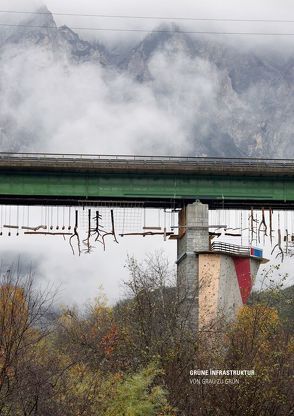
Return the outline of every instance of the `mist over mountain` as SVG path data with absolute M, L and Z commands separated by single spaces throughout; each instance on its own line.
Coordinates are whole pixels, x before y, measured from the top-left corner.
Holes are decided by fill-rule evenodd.
M 282 157 L 294 157 L 293 137 L 294 127 L 292 120 L 294 104 L 293 84 L 294 78 L 294 56 L 289 54 L 282 60 L 278 51 L 270 50 L 255 52 L 251 49 L 239 48 L 237 43 L 225 43 L 220 38 L 180 33 L 181 28 L 173 24 L 161 26 L 131 48 L 110 48 L 97 41 L 85 40 L 67 26 L 58 27 L 50 13 L 41 15 L 30 15 L 15 27 L 0 27 L 0 151 L 36 151 L 102 153 L 131 153 L 223 156 Z

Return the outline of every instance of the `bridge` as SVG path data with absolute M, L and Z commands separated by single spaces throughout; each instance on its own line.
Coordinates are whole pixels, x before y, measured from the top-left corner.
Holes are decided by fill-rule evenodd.
M 196 200 L 200 200 L 211 208 L 259 208 L 294 209 L 294 160 L 290 159 L 277 160 L 269 159 L 182 157 L 163 156 L 91 155 L 40 153 L 0 153 L 0 204 L 51 205 L 95 204 L 100 201 L 117 202 L 128 204 L 139 202 L 148 207 L 182 207 Z
M 68 206 L 87 205 L 115 205 L 166 208 L 177 208 L 179 222 L 177 239 L 177 271 L 179 292 L 184 294 L 183 313 L 189 313 L 189 321 L 192 330 L 198 329 L 222 310 L 228 316 L 234 316 L 241 305 L 247 301 L 258 268 L 263 261 L 261 251 L 252 247 L 242 247 L 230 244 L 216 242 L 210 243 L 216 234 L 209 231 L 211 227 L 208 218 L 209 209 L 250 209 L 249 216 L 253 236 L 254 226 L 272 239 L 272 227 L 273 209 L 277 210 L 278 220 L 278 247 L 282 255 L 282 236 L 279 223 L 280 210 L 294 211 L 294 160 L 277 160 L 188 157 L 109 155 L 92 155 L 28 153 L 0 153 L 0 205 L 52 205 L 51 209 L 58 205 Z M 76 210 L 75 225 L 72 230 L 62 235 L 70 235 L 70 241 L 75 237 L 79 240 L 78 210 Z M 34 228 L 26 226 L 28 233 L 37 235 L 40 228 L 44 229 L 44 224 Z M 88 213 L 88 241 L 90 247 L 92 217 Z M 288 249 L 289 239 L 292 243 L 292 237 L 288 229 L 283 239 Z M 264 230 L 266 226 L 264 212 L 268 207 L 269 234 Z M 52 226 L 45 230 L 45 234 L 60 235 L 64 232 L 54 232 Z M 95 229 L 98 237 L 99 225 L 99 213 L 97 210 Z M 261 223 L 254 214 L 254 209 L 262 212 Z M 113 220 L 112 231 L 105 234 L 111 234 L 116 240 Z M 18 220 L 17 226 L 4 224 L 5 228 L 18 228 Z M 164 227 L 164 238 L 168 235 Z

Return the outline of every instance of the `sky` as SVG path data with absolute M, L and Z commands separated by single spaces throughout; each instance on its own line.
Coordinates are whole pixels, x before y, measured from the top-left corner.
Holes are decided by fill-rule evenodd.
M 106 13 L 119 14 L 142 15 L 151 15 L 185 17 L 203 17 L 236 18 L 289 19 L 294 10 L 294 5 L 292 0 L 258 0 L 260 1 L 248 0 L 245 2 L 241 0 L 208 0 L 203 1 L 185 0 L 178 1 L 170 0 L 163 1 L 153 0 L 142 0 L 139 2 L 135 0 L 99 0 L 99 3 L 95 0 L 61 0 L 47 0 L 45 3 L 50 10 L 54 12 L 85 13 Z M 1 0 L 1 8 L 6 9 L 16 8 L 20 10 L 30 10 L 43 4 L 43 0 Z
M 140 2 L 132 0 L 74 0 L 1 0 L 1 10 L 31 11 L 45 5 L 54 13 L 97 14 L 135 16 L 168 17 L 168 18 L 183 17 L 209 19 L 264 19 L 289 20 L 294 19 L 294 2 L 290 0 L 261 0 L 257 1 L 251 0 L 207 0 L 203 1 L 185 0 L 172 1 L 142 0 Z M 56 22 L 59 26 L 64 25 L 71 27 L 89 27 L 129 29 L 137 29 L 151 31 L 165 21 L 161 20 L 150 19 L 127 19 L 88 17 L 54 16 Z M 196 31 L 264 32 L 293 32 L 293 23 L 232 22 L 199 22 L 177 21 L 182 29 Z M 266 48 L 279 50 L 281 57 L 288 56 L 289 51 L 293 46 L 293 37 L 243 36 L 226 36 L 221 40 L 231 43 L 243 48 L 260 49 Z M 120 48 L 134 45 L 147 34 L 141 33 L 76 30 L 82 38 L 90 40 L 94 38 L 111 47 Z
M 110 237 L 107 243 L 105 252 L 99 243 L 92 254 L 83 254 L 79 257 L 77 253 L 73 254 L 67 241 L 64 241 L 62 237 L 38 237 L 23 236 L 16 237 L 14 232 L 11 237 L 2 236 L 0 242 L 1 252 L 0 261 L 3 265 L 2 269 L 6 270 L 19 259 L 20 263 L 25 270 L 32 265 L 35 281 L 44 290 L 50 288 L 53 292 L 57 291 L 56 303 L 65 306 L 85 306 L 101 294 L 105 295 L 107 301 L 112 304 L 126 296 L 126 288 L 124 284 L 130 276 L 126 267 L 127 257 L 133 256 L 140 261 L 144 261 L 145 255 L 156 253 L 161 252 L 170 259 L 171 268 L 175 267 L 174 262 L 176 258 L 176 241 L 168 240 L 164 242 L 162 237 L 147 237 L 143 238 L 129 237 L 118 238 L 120 244 L 116 244 Z M 37 223 L 32 220 L 32 224 Z
M 156 109 L 153 97 L 147 90 L 135 87 L 122 77 L 113 79 L 108 90 L 103 83 L 103 78 L 99 73 L 100 69 L 88 67 L 84 78 L 77 68 L 72 71 L 71 76 L 64 76 L 62 67 L 51 65 L 41 72 L 37 69 L 32 81 L 41 88 L 32 88 L 30 71 L 39 61 L 33 64 L 29 59 L 26 67 L 22 65 L 21 55 L 14 55 L 14 68 L 7 68 L 8 78 L 13 86 L 17 71 L 21 75 L 23 86 L 34 92 L 26 98 L 26 108 L 19 112 L 19 122 L 27 122 L 37 107 L 47 114 L 46 132 L 55 137 L 54 148 L 58 151 L 64 151 L 60 144 L 65 142 L 65 138 L 84 135 L 83 149 L 94 149 L 92 153 L 105 148 L 86 140 L 91 140 L 91 128 L 96 125 L 96 114 L 105 112 L 104 120 L 109 126 L 108 115 L 115 113 L 118 120 L 117 137 L 121 137 L 123 123 L 126 138 L 121 141 L 121 147 L 114 148 L 113 153 L 125 153 L 124 149 L 131 149 L 133 144 L 128 141 L 132 134 L 135 138 L 139 130 L 147 130 L 146 123 L 150 128 L 150 135 L 154 135 L 153 129 L 160 122 L 164 129 L 166 137 L 171 137 L 171 132 L 181 132 L 181 127 L 170 121 L 176 119 L 164 111 L 164 104 Z M 61 240 L 54 244 L 47 241 L 32 242 L 28 253 L 26 241 L 12 239 L 4 246 L 9 252 L 22 253 L 25 257 L 32 256 L 38 264 L 40 274 L 47 280 L 49 275 L 60 288 L 60 302 L 81 304 L 95 297 L 102 284 L 111 303 L 122 295 L 121 286 L 122 280 L 127 279 L 127 272 L 124 266 L 128 253 L 142 259 L 145 252 L 150 252 L 155 248 L 164 249 L 173 263 L 176 258 L 176 243 L 171 241 L 163 243 L 162 239 L 142 238 L 134 240 L 123 241 L 121 245 L 112 247 L 108 252 L 98 251 L 89 256 L 74 257 Z M 140 16 L 148 16 L 233 19 L 294 19 L 294 0 L 271 1 L 267 0 L 254 1 L 250 0 L 212 0 L 198 1 L 192 0 L 170 1 L 143 0 L 139 1 L 105 0 L 78 0 L 47 0 L 46 5 L 51 12 L 60 13 L 101 14 Z M 95 17 L 77 17 L 55 16 L 58 25 L 118 28 L 142 28 L 150 30 L 160 22 L 156 20 L 112 19 L 103 19 Z M 243 23 L 224 23 L 190 22 L 186 27 L 196 30 L 257 31 L 294 32 L 294 24 L 288 23 L 279 24 Z M 203 74 L 207 75 L 209 68 L 200 66 L 196 63 L 200 73 L 195 78 L 195 73 L 187 74 L 198 89 L 198 96 L 210 97 L 209 91 L 215 91 L 214 85 L 218 84 L 215 73 L 211 74 L 211 83 L 205 83 Z M 38 0 L 1 0 L 1 10 L 32 11 L 45 3 Z M 122 112 L 109 98 L 109 91 L 119 90 L 123 97 L 130 88 L 134 93 L 127 108 L 124 104 Z M 173 80 L 166 76 L 166 62 L 159 59 L 154 62 L 154 70 L 160 83 L 166 83 L 168 88 L 174 85 Z M 105 42 L 116 42 L 123 38 L 138 39 L 139 35 L 98 32 L 97 36 Z M 82 84 L 81 90 L 72 91 L 72 85 L 78 85 L 77 80 L 96 80 L 96 86 L 102 96 L 101 101 L 96 102 L 94 82 Z M 168 66 L 175 65 L 175 70 L 183 74 L 192 63 L 184 61 L 175 63 L 167 62 Z M 48 79 L 54 79 L 57 88 L 47 96 L 43 95 Z M 82 101 L 87 116 L 82 120 L 76 119 L 76 111 Z M 142 121 L 137 130 L 128 123 L 129 115 L 132 111 L 137 121 Z M 54 136 L 57 118 L 69 120 Z M 56 103 L 65 109 L 70 93 L 72 98 L 65 114 L 54 107 Z M 72 151 L 81 151 L 77 140 L 70 144 Z M 258 45 L 262 40 L 253 39 L 253 46 Z M 175 101 L 179 91 L 173 89 Z M 212 107 L 213 93 L 210 101 L 206 105 Z M 190 107 L 196 106 L 193 96 Z M 194 116 L 185 110 L 185 116 L 190 117 Z M 272 37 L 265 42 L 273 42 Z M 48 58 L 40 56 L 44 61 Z M 177 147 L 174 151 L 178 153 Z
M 171 1 L 143 0 L 139 1 L 123 0 L 85 0 L 81 1 L 63 0 L 1 0 L 1 9 L 7 10 L 30 11 L 45 4 L 51 12 L 60 13 L 95 14 L 125 15 L 134 16 L 184 17 L 195 18 L 242 19 L 274 19 L 289 20 L 294 19 L 294 2 L 290 0 L 261 0 L 257 1 L 251 0 L 221 0 L 213 0 L 197 1 L 191 0 Z M 133 27 L 152 29 L 159 21 L 124 19 L 103 19 L 95 17 L 80 17 L 56 16 L 57 24 L 92 26 L 129 28 Z M 263 30 L 285 32 L 293 31 L 293 23 L 265 23 L 225 22 L 221 23 L 205 22 L 193 22 L 187 26 L 196 30 L 219 29 L 224 29 L 228 31 L 259 31 Z M 114 35 L 98 33 L 101 38 L 118 38 Z

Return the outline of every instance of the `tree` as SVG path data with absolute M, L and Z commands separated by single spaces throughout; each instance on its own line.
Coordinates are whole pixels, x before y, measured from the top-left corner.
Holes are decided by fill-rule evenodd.
M 163 256 L 156 254 L 142 263 L 129 259 L 130 280 L 127 284 L 129 297 L 112 308 L 100 297 L 83 312 L 77 309 L 65 309 L 54 315 L 50 322 L 52 297 L 34 289 L 31 275 L 23 277 L 10 271 L 1 275 L 0 294 L 0 415 L 7 416 L 173 416 L 242 416 L 290 416 L 292 391 L 290 380 L 293 361 L 293 337 L 288 325 L 284 325 L 278 310 L 269 302 L 253 303 L 242 308 L 234 323 L 217 322 L 198 332 L 191 332 L 185 322 L 188 318 L 181 307 L 185 299 L 184 290 L 175 286 L 175 275 Z M 240 382 L 233 385 L 221 385 L 194 384 L 190 382 L 190 369 L 254 369 L 255 375 L 251 377 L 240 377 Z
M 277 310 L 266 305 L 245 306 L 240 312 L 236 322 L 230 323 L 217 321 L 200 332 L 192 334 L 186 330 L 185 320 L 189 317 L 181 314 L 180 305 L 184 298 L 179 296 L 179 288 L 171 286 L 170 271 L 164 258 L 155 256 L 140 264 L 135 259 L 129 259 L 130 280 L 128 286 L 132 295 L 128 300 L 116 307 L 114 313 L 120 327 L 126 326 L 133 345 L 133 365 L 145 365 L 156 356 L 163 371 L 161 383 L 167 387 L 172 405 L 177 408 L 179 415 L 199 416 L 218 415 L 224 416 L 255 415 L 269 416 L 290 414 L 291 392 L 290 376 L 291 360 L 293 360 L 293 341 L 286 329 L 282 324 Z M 218 386 L 204 385 L 190 385 L 189 370 L 194 369 L 255 369 L 256 376 L 240 380 L 240 385 L 222 385 Z
M 50 331 L 46 317 L 53 300 L 52 296 L 47 292 L 35 292 L 33 286 L 33 277 L 31 273 L 25 276 L 22 275 L 20 266 L 16 270 L 12 268 L 4 273 L 0 273 L 0 393 L 0 413 L 6 415 L 15 415 L 22 414 L 27 415 L 36 414 L 41 395 L 43 394 L 47 397 L 49 389 L 49 373 L 44 377 L 40 377 L 40 367 L 36 358 L 40 352 L 43 341 Z M 33 390 L 33 394 L 27 394 L 29 390 Z
M 240 311 L 237 320 L 228 335 L 228 351 L 225 358 L 224 365 L 228 368 L 254 369 L 256 375 L 244 379 L 240 384 L 233 387 L 230 393 L 230 397 L 234 397 L 233 401 L 227 399 L 225 404 L 226 395 L 222 395 L 225 407 L 230 415 L 242 415 L 246 408 L 246 414 L 253 416 L 257 414 L 262 416 L 289 415 L 291 411 L 291 400 L 293 389 L 291 383 L 293 363 L 294 339 L 285 329 L 282 324 L 276 309 L 260 304 L 252 306 L 244 306 Z
M 155 377 L 161 373 L 153 363 L 146 368 L 136 374 L 127 377 L 122 381 L 118 383 L 115 393 L 115 396 L 109 400 L 109 405 L 104 415 L 105 416 L 170 416 L 174 415 L 174 411 L 168 404 L 166 396 L 167 394 L 163 388 L 159 386 L 153 385 Z

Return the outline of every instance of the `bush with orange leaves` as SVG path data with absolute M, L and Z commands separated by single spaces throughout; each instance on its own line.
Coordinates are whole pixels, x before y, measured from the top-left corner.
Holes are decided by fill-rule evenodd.
M 203 394 L 209 407 L 215 410 L 215 415 L 230 416 L 246 415 L 251 416 L 287 416 L 291 414 L 293 392 L 292 377 L 294 344 L 292 335 L 287 332 L 280 320 L 277 310 L 261 304 L 250 306 L 243 306 L 240 310 L 236 321 L 225 334 L 223 340 L 223 352 L 219 350 L 219 356 L 224 358 L 220 360 L 223 369 L 241 369 L 254 370 L 254 376 L 244 377 L 237 377 L 240 382 L 233 385 L 221 385 L 214 388 L 204 386 Z

